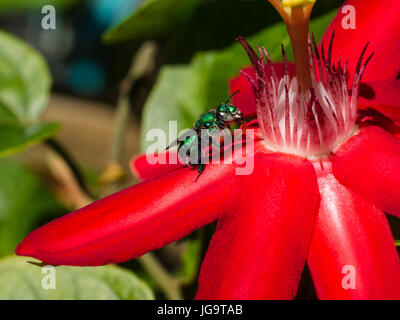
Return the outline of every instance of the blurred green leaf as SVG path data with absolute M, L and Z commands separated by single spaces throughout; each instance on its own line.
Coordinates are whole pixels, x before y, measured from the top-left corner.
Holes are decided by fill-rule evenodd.
M 235 38 L 239 34 L 247 38 L 282 20 L 267 0 L 152 0 L 143 3 L 142 8 L 136 11 L 119 26 L 105 33 L 104 40 L 109 43 L 124 41 L 132 41 L 139 43 L 150 38 L 156 38 L 160 46 L 160 54 L 165 63 L 177 64 L 188 63 L 196 52 L 222 49 L 227 47 L 233 43 Z M 316 17 L 328 12 L 340 4 L 342 0 L 331 0 L 327 1 L 319 1 L 313 10 L 313 16 Z
M 145 39 L 167 34 L 177 30 L 179 28 L 191 17 L 194 10 L 199 4 L 208 0 L 148 0 L 143 2 L 139 8 L 135 12 L 119 25 L 105 33 L 103 37 L 105 42 L 110 43 L 135 39 Z
M 29 45 L 23 41 L 5 32 L 0 30 L 0 109 L 3 109 L 0 115 L 6 110 L 13 115 L 21 123 L 31 123 L 37 121 L 47 106 L 51 81 L 49 70 L 42 56 Z M 5 120 L 0 117 L 0 121 Z
M 198 269 L 200 263 L 200 259 L 201 249 L 202 248 L 200 239 L 189 239 L 185 242 L 186 247 L 182 255 L 182 268 L 177 272 L 175 276 L 181 280 L 184 284 L 189 284 L 194 281 L 197 275 Z
M 199 85 L 200 80 L 200 75 L 191 68 L 187 66 L 165 66 L 159 73 L 157 82 L 154 87 L 145 105 L 142 118 L 142 151 L 152 142 L 146 142 L 146 135 L 149 129 L 158 128 L 168 132 L 169 125 L 168 120 L 177 121 L 180 128 L 186 128 L 191 127 L 193 121 L 204 109 L 205 102 L 204 97 L 201 93 L 201 88 Z M 176 137 L 170 137 L 171 140 Z
M 58 130 L 60 126 L 56 123 L 46 123 L 34 125 L 21 126 L 20 124 L 4 123 L 0 125 L 0 157 L 3 157 L 12 154 L 16 153 L 35 143 L 46 139 L 52 137 Z
M 17 152 L 34 143 L 47 138 L 54 134 L 57 130 L 57 125 L 49 123 L 45 124 L 37 124 L 41 116 L 47 106 L 50 92 L 51 80 L 50 74 L 46 63 L 40 54 L 27 44 L 21 40 L 5 32 L 0 30 L 0 157 Z
M 223 50 L 198 53 L 194 57 L 189 65 L 165 66 L 161 69 L 160 74 L 143 110 L 143 119 L 141 131 L 141 148 L 143 152 L 155 142 L 146 141 L 146 135 L 149 130 L 157 128 L 169 133 L 169 120 L 178 120 L 178 132 L 183 129 L 191 127 L 200 114 L 211 108 L 215 107 L 229 96 L 228 87 L 229 78 L 239 75 L 239 70 L 249 64 L 248 57 L 240 44 L 236 43 Z M 284 44 L 289 59 L 293 58 L 289 39 L 284 23 L 278 23 L 247 39 L 254 48 L 256 45 L 265 46 L 272 60 L 282 61 L 280 43 Z M 331 12 L 311 21 L 311 29 L 319 40 L 335 13 Z M 170 142 L 177 137 L 168 137 Z
M 147 285 L 132 272 L 114 265 L 103 266 L 99 267 L 69 267 L 59 266 L 55 267 L 55 289 L 44 289 L 42 286 L 42 281 L 47 282 L 43 277 L 48 277 L 51 271 L 42 272 L 43 268 L 29 263 L 26 261 L 39 262 L 32 258 L 17 257 L 13 256 L 4 259 L 0 261 L 0 299 L 59 300 L 67 299 L 80 300 L 119 300 L 145 300 L 154 299 L 153 293 Z
M 29 10 L 38 9 L 45 5 L 52 5 L 57 8 L 62 8 L 70 6 L 76 3 L 81 0 L 52 0 L 51 2 L 47 0 L 0 0 L 0 15 L 3 14 L 13 12 L 24 11 Z
M 46 217 L 53 217 L 57 214 L 61 214 L 65 211 L 56 201 L 50 193 L 40 182 L 36 176 L 20 164 L 2 160 L 0 164 L 0 257 L 12 253 L 19 242 Z

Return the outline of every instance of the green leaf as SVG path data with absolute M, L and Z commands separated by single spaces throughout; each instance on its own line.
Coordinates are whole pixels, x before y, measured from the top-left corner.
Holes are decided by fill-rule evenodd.
M 176 121 L 181 128 L 187 128 L 192 126 L 193 120 L 201 113 L 204 108 L 204 102 L 203 97 L 199 91 L 200 89 L 199 83 L 200 79 L 199 75 L 191 68 L 187 66 L 180 66 L 176 67 L 166 66 L 159 72 L 158 80 L 146 102 L 145 108 L 142 119 L 142 145 L 144 149 L 153 142 L 146 142 L 146 135 L 149 129 L 157 128 L 168 132 L 169 128 L 169 120 Z M 171 136 L 170 141 L 176 137 Z
M 21 40 L 5 32 L 0 30 L 0 157 L 18 152 L 31 145 L 55 134 L 58 128 L 56 124 L 52 123 L 38 124 L 41 116 L 47 106 L 50 92 L 51 80 L 50 74 L 47 66 L 41 55 L 30 46 Z
M 134 41 L 136 45 L 150 38 L 158 40 L 164 63 L 173 64 L 188 63 L 196 52 L 222 49 L 227 47 L 233 43 L 236 36 L 241 35 L 247 38 L 282 20 L 267 0 L 183 0 L 150 0 L 144 2 L 140 10 L 135 12 L 119 26 L 105 34 L 105 40 L 111 43 L 122 41 Z M 330 11 L 340 4 L 340 0 L 318 2 L 313 11 L 313 16 L 319 16 Z
M 50 91 L 51 79 L 47 65 L 41 55 L 30 46 L 21 40 L 3 31 L 0 31 L 0 110 L 0 116 L 6 112 L 13 115 L 21 123 L 31 123 L 37 121 L 47 106 Z M 4 121 L 4 118 L 0 118 L 0 122 Z
M 145 300 L 154 299 L 153 293 L 147 285 L 132 272 L 114 265 L 103 266 L 99 267 L 69 267 L 59 266 L 55 267 L 55 289 L 43 289 L 42 282 L 46 285 L 50 284 L 49 278 L 52 271 L 27 262 L 28 261 L 38 263 L 38 261 L 32 258 L 17 257 L 13 256 L 4 259 L 0 261 L 0 299 L 59 300 L 71 299 L 72 300 L 120 300 Z
M 201 248 L 202 250 L 201 241 L 198 239 L 188 239 L 185 244 L 186 246 L 183 253 L 181 258 L 182 260 L 182 268 L 174 275 L 181 280 L 183 283 L 188 284 L 192 283 L 195 279 L 197 275 L 198 269 L 200 262 Z
M 53 0 L 50 2 L 47 0 L 2 0 L 0 3 L 0 14 L 22 11 L 31 10 L 38 10 L 45 5 L 52 5 L 57 8 L 62 8 L 70 6 L 78 2 L 80 0 Z
M 240 44 L 236 43 L 223 50 L 199 53 L 194 57 L 189 65 L 165 66 L 161 69 L 160 74 L 143 110 L 143 119 L 141 131 L 141 148 L 143 152 L 155 142 L 146 140 L 146 135 L 149 130 L 157 128 L 169 133 L 169 120 L 178 120 L 178 132 L 186 128 L 190 128 L 196 120 L 200 114 L 218 105 L 221 101 L 225 101 L 228 96 L 228 79 L 239 75 L 239 70 L 245 66 L 250 64 L 247 56 Z M 254 48 L 256 45 L 265 46 L 272 60 L 277 61 L 282 61 L 280 44 L 284 44 L 289 59 L 293 59 L 289 39 L 284 23 L 278 23 L 247 39 Z M 310 27 L 318 40 L 336 12 L 331 12 L 325 15 L 313 20 Z M 176 135 L 168 138 L 170 142 L 177 137 Z
M 17 244 L 24 239 L 25 236 L 46 218 L 53 218 L 64 213 L 64 209 L 58 204 L 54 198 L 35 175 L 20 164 L 2 160 L 0 164 L 0 256 L 4 256 L 13 252 Z
M 58 130 L 60 126 L 56 123 L 48 123 L 33 125 L 22 126 L 18 124 L 8 123 L 0 124 L 0 158 L 9 155 L 16 153 L 23 150 L 29 146 L 46 139 L 54 135 Z
M 105 42 L 110 43 L 135 39 L 145 39 L 167 34 L 177 30 L 179 28 L 191 17 L 194 10 L 199 4 L 206 0 L 148 0 L 143 2 L 141 6 L 129 17 L 119 25 L 105 33 L 103 38 Z

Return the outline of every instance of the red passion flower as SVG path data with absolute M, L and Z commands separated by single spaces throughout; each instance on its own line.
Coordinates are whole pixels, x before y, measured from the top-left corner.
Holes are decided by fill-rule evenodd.
M 244 112 L 257 114 L 258 121 L 248 128 L 255 128 L 254 152 L 245 155 L 254 161 L 254 171 L 248 175 L 236 175 L 234 171 L 242 166 L 234 152 L 230 164 L 207 164 L 204 172 L 196 183 L 197 170 L 181 165 L 150 165 L 142 155 L 132 161 L 133 171 L 145 181 L 93 203 L 34 230 L 15 250 L 18 255 L 31 256 L 53 265 L 95 266 L 126 261 L 166 245 L 215 220 L 218 224 L 201 268 L 196 299 L 294 299 L 305 263 L 309 266 L 318 297 L 322 299 L 400 299 L 400 264 L 393 237 L 384 212 L 400 217 L 400 140 L 376 124 L 384 124 L 386 129 L 395 131 L 400 118 L 397 74 L 400 69 L 400 53 L 395 31 L 400 29 L 400 3 L 396 1 L 353 0 L 345 3 L 355 7 L 357 14 L 357 29 L 342 29 L 340 11 L 326 32 L 320 47 L 308 40 L 308 23 L 300 45 L 294 41 L 299 34 L 289 28 L 299 13 L 308 19 L 311 7 L 292 7 L 292 16 L 285 16 L 294 47 L 295 65 L 288 63 L 283 52 L 284 62 L 276 65 L 269 60 L 267 52 L 261 47 L 256 53 L 243 39 L 239 39 L 250 58 L 253 67 L 244 69 L 242 76 L 231 81 L 231 91 L 240 90 L 233 101 Z M 343 285 L 347 270 L 354 270 L 354 286 Z M 272 0 L 275 7 L 283 4 Z

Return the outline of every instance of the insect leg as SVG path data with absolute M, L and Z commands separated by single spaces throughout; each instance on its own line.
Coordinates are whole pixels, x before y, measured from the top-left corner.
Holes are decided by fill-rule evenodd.
M 197 168 L 198 174 L 195 180 L 195 183 L 203 172 L 205 167 L 206 166 L 202 163 L 200 163 Z
M 243 119 L 241 124 L 242 130 L 242 134 L 244 134 L 246 130 L 246 119 Z
M 202 150 L 202 140 L 203 142 L 205 137 L 201 138 L 203 139 L 198 139 L 197 150 L 198 154 L 198 164 L 197 168 L 198 174 L 195 180 L 195 182 L 197 181 L 200 176 L 203 172 L 205 168 L 205 167 Z M 208 139 L 209 139 L 208 135 L 207 138 Z

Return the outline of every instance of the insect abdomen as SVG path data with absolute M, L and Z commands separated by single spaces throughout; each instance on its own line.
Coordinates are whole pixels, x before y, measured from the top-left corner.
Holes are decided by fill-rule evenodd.
M 217 125 L 216 120 L 217 122 L 216 112 L 214 111 L 209 111 L 205 113 L 204 113 L 195 124 L 195 128 L 201 129 L 203 128 L 207 129 L 216 127 Z

